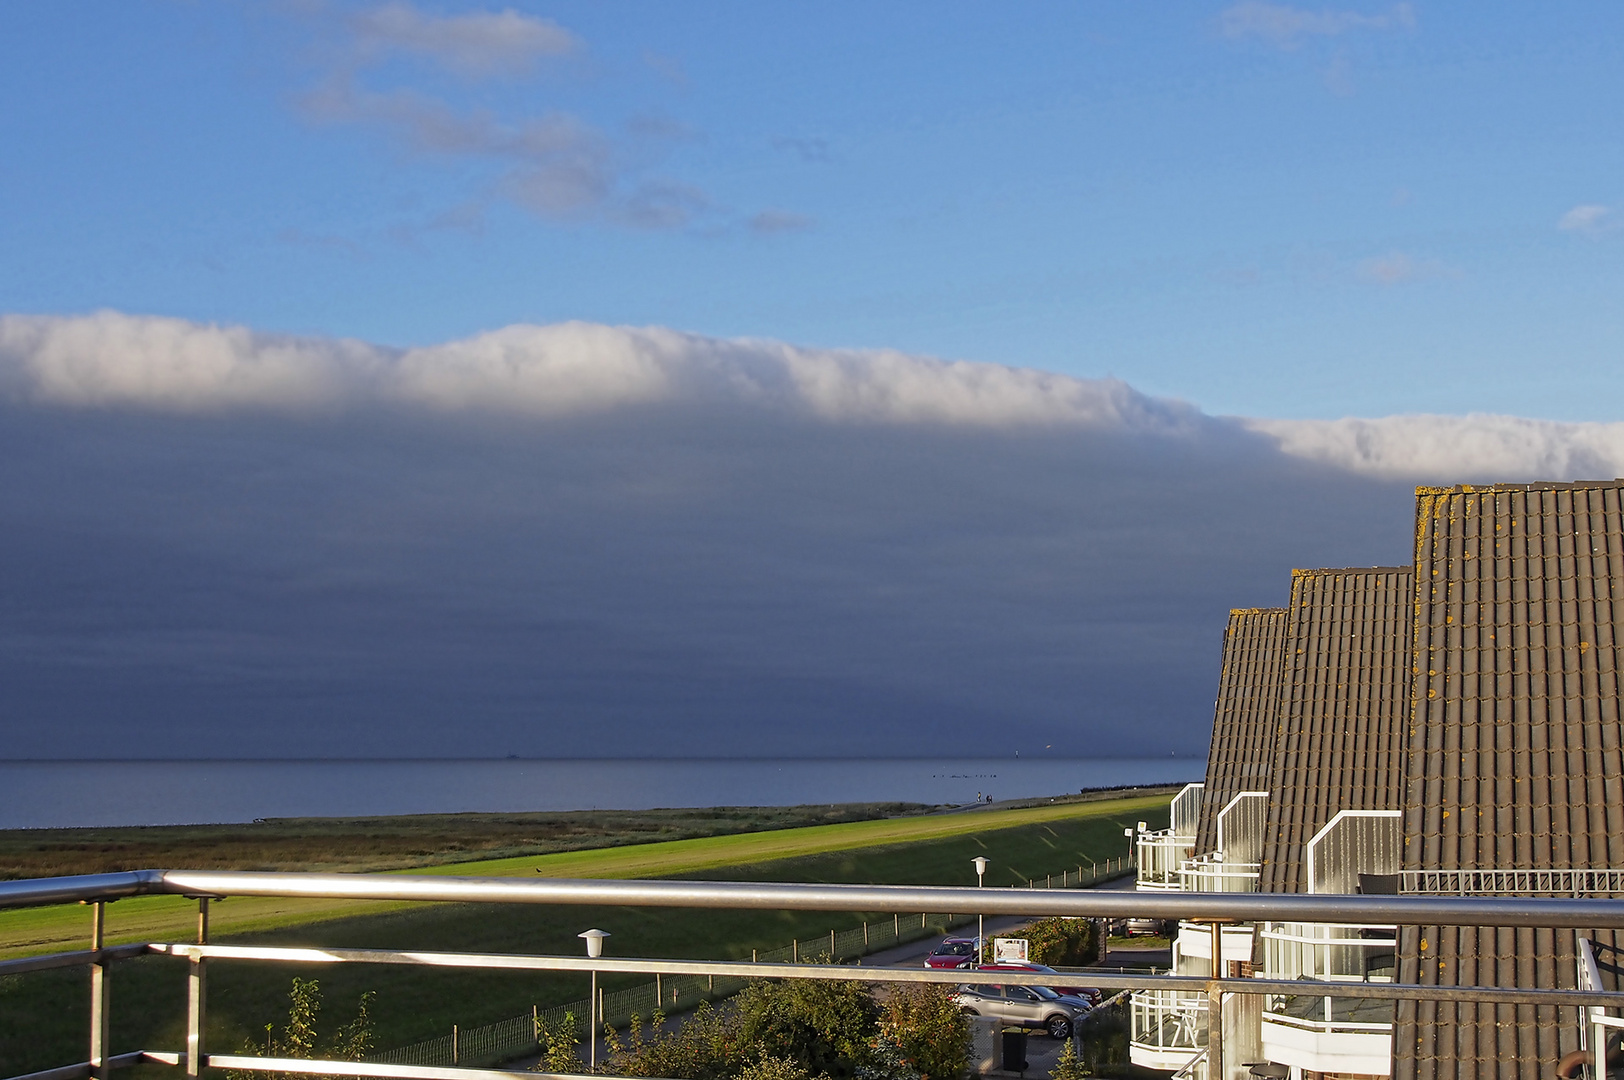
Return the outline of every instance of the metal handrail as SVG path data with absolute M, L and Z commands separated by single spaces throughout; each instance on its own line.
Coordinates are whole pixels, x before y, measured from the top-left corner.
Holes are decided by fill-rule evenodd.
M 425 1080 L 491 1080 L 516 1074 L 467 1068 L 211 1055 L 204 1049 L 204 969 L 211 959 L 257 960 L 314 964 L 367 963 L 491 969 L 646 973 L 883 982 L 1045 985 L 1055 977 L 1043 973 L 797 964 L 180 944 L 101 947 L 105 902 L 139 894 L 179 894 L 200 900 L 200 941 L 206 941 L 208 903 L 225 895 L 344 899 L 847 911 L 952 911 L 1041 916 L 1120 917 L 1134 915 L 1189 919 L 1331 923 L 1624 928 L 1624 900 L 1229 893 L 1149 893 L 778 883 L 479 878 L 385 874 L 329 874 L 150 870 L 66 878 L 0 882 L 0 908 L 78 901 L 96 904 L 91 950 L 0 963 L 0 974 L 72 965 L 91 965 L 104 992 L 92 995 L 91 1045 L 106 1047 L 106 982 L 112 962 L 144 952 L 183 958 L 189 969 L 187 1049 L 181 1053 L 152 1051 L 100 1059 L 34 1074 L 23 1080 L 73 1080 L 93 1074 L 105 1080 L 114 1066 L 141 1060 L 183 1065 L 190 1078 L 209 1068 Z M 1416 999 L 1506 1004 L 1624 1007 L 1624 993 L 1530 988 L 1454 987 L 1393 983 L 1337 983 L 1337 998 Z M 1304 991 L 1300 980 L 1125 974 L 1111 978 L 1116 987 L 1204 992 L 1212 1002 L 1234 994 L 1295 994 Z
M 161 870 L 0 882 L 0 908 L 113 900 L 137 894 L 175 894 L 193 897 L 253 896 L 396 901 L 519 903 L 788 910 L 977 912 L 989 915 L 1071 916 L 1117 918 L 1138 916 L 1175 919 L 1414 925 L 1525 926 L 1580 929 L 1624 928 L 1624 899 L 1456 896 L 1068 891 L 1043 889 L 650 880 L 481 878 L 432 875 Z

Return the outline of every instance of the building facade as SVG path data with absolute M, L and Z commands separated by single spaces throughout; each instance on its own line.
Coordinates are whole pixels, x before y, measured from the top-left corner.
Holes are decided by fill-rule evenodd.
M 1183 890 L 1338 893 L 1446 891 L 1506 895 L 1624 896 L 1624 731 L 1618 710 L 1619 637 L 1624 625 L 1624 481 L 1430 489 L 1417 491 L 1414 562 L 1406 567 L 1293 571 L 1289 607 L 1230 613 L 1202 808 L 1176 879 Z M 1326 1077 L 1544 1077 L 1583 1041 L 1578 1009 L 1363 1002 L 1320 991 L 1289 996 L 1246 997 L 1225 1008 L 1226 1071 L 1235 1079 L 1251 1074 L 1239 1063 L 1269 1061 L 1304 1080 Z M 1267 924 L 1224 929 L 1219 957 L 1227 973 L 1328 983 L 1394 979 L 1444 985 L 1574 987 L 1597 955 L 1624 945 L 1609 934 L 1441 928 Z M 1204 1005 L 1162 993 L 1135 1000 L 1133 1054 L 1139 1064 L 1203 1076 Z M 1191 975 L 1213 971 L 1210 928 L 1182 927 L 1174 964 Z

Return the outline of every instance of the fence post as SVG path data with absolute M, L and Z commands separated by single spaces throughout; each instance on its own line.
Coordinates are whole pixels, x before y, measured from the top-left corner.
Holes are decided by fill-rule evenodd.
M 758 963 L 758 956 L 757 949 L 753 948 L 752 951 L 752 963 Z
M 831 928 L 830 935 L 830 954 L 831 962 L 837 961 L 838 957 L 836 943 L 836 931 Z
M 656 1003 L 657 1008 L 663 1006 L 663 993 L 660 973 L 656 973 L 655 979 Z M 754 950 L 752 959 L 754 960 Z
M 865 920 L 863 923 L 864 947 L 866 952 L 869 946 L 869 928 L 868 924 Z
M 894 913 L 894 934 L 896 939 L 900 942 L 900 916 L 898 913 Z
M 798 939 L 792 939 L 792 962 L 797 963 L 799 962 L 798 953 Z
M 459 1063 L 459 1030 L 458 1025 L 454 1024 L 452 1032 L 452 1046 L 453 1066 Z

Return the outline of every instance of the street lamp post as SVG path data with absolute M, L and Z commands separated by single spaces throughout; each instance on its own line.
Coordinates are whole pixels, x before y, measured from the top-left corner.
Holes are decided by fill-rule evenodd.
M 984 936 L 984 916 L 978 912 L 977 961 L 976 966 L 979 968 L 985 947 Z M 988 863 L 988 858 L 978 856 L 973 859 L 978 878 L 978 889 L 984 886 L 984 876 Z
M 596 1072 L 596 1057 L 598 1006 L 597 973 L 595 967 L 591 972 L 591 986 L 589 1004 L 589 1064 L 592 1070 Z M 593 928 L 582 933 L 577 936 L 585 940 L 588 957 L 594 959 L 602 956 L 603 939 L 611 935 L 607 932 Z

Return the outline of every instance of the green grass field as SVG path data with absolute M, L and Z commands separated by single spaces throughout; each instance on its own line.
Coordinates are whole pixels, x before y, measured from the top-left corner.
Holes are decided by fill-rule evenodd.
M 1167 796 L 842 824 L 439 867 L 429 872 L 514 876 L 645 877 L 964 885 L 974 881 L 969 859 L 981 853 L 992 859 L 988 885 L 1008 885 L 1123 853 L 1122 827 L 1140 819 L 1165 825 Z M 863 913 L 458 905 L 369 905 L 348 910 L 239 898 L 214 905 L 215 940 L 380 948 L 576 954 L 578 932 L 594 924 L 612 932 L 611 955 L 734 958 L 856 925 Z M 472 1026 L 584 996 L 584 979 L 345 965 L 322 969 L 215 963 L 210 972 L 210 1036 L 214 1046 L 234 1049 L 285 1013 L 288 982 L 295 975 L 320 978 L 333 1024 L 348 1020 L 362 991 L 379 991 L 374 1011 L 383 1048 L 446 1034 L 453 1023 Z M 9 977 L 0 982 L 0 1070 L 9 1075 L 83 1058 L 86 979 L 82 971 Z M 122 965 L 116 973 L 115 1048 L 178 1047 L 184 1008 L 183 964 L 153 956 Z M 195 918 L 192 905 L 169 898 L 141 898 L 112 904 L 114 931 L 127 938 L 135 925 L 168 929 L 168 933 L 132 935 L 185 940 Z M 7 931 L 13 944 L 22 921 L 37 942 L 64 934 L 62 947 L 81 947 L 89 913 L 81 908 L 8 913 L 7 919 L 25 918 Z
M 471 813 L 340 818 L 272 818 L 244 824 L 0 830 L 0 879 L 33 878 L 157 867 L 235 870 L 382 871 L 491 859 L 920 814 L 937 808 L 905 803 L 850 803 L 781 807 L 728 807 L 521 813 Z
M 813 826 L 422 867 L 402 872 L 487 877 L 527 877 L 539 873 L 552 877 L 609 878 L 692 877 L 718 869 L 886 845 L 915 843 L 1096 814 L 1114 806 L 1131 807 L 1111 813 L 1132 814 L 1132 807 L 1162 805 L 1166 799 L 1156 796 L 1130 801 L 1059 803 L 1016 809 L 856 821 Z M 391 911 L 408 905 L 360 901 L 319 901 L 240 897 L 214 905 L 210 920 L 218 936 Z M 81 905 L 0 912 L 0 959 L 85 947 L 90 915 Z M 177 896 L 144 896 L 118 901 L 108 906 L 109 941 L 186 940 L 195 932 L 195 904 Z M 1046 869 L 1022 873 L 995 860 L 988 877 L 988 885 L 1012 885 Z M 1096 848 L 1101 859 L 1122 853 L 1119 831 L 1116 851 L 1104 843 Z M 925 883 L 922 878 L 879 878 L 897 883 Z M 1049 868 L 1057 871 L 1066 865 L 1063 859 Z

